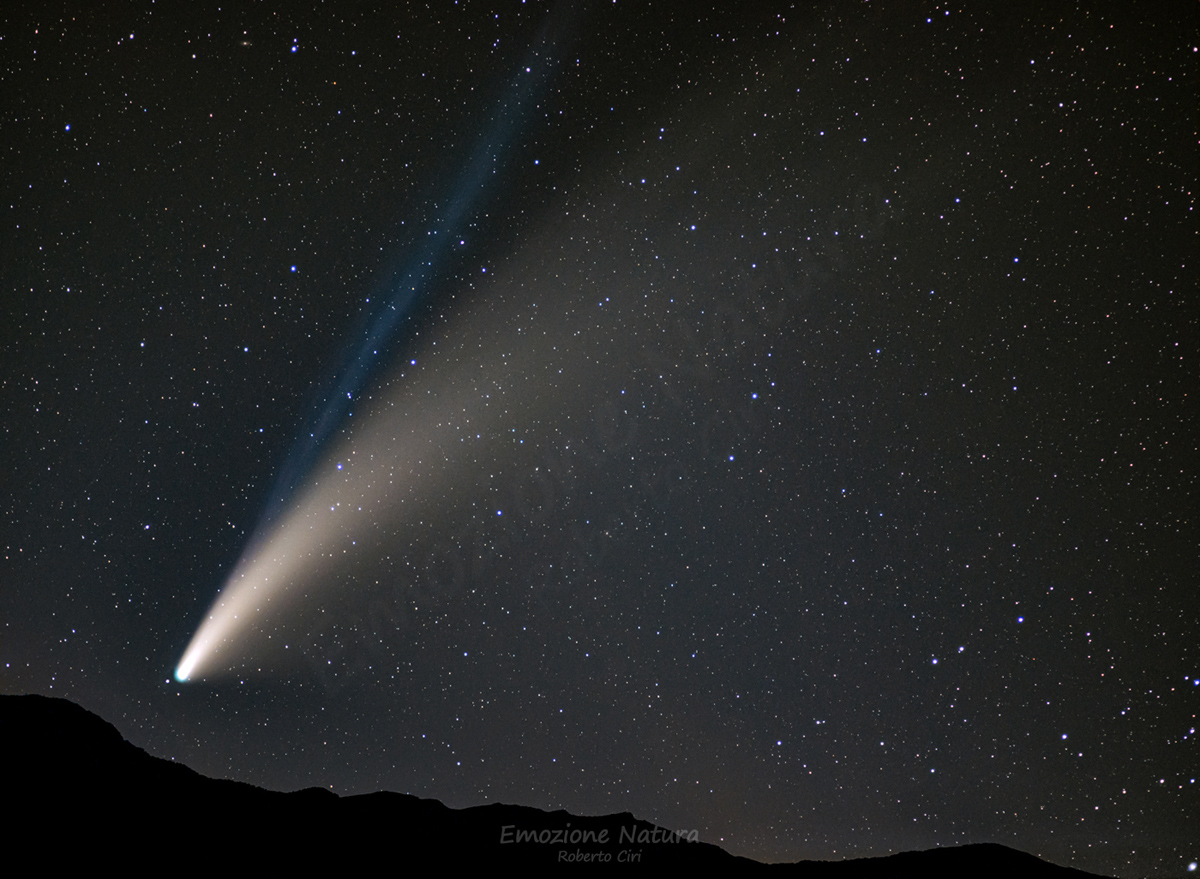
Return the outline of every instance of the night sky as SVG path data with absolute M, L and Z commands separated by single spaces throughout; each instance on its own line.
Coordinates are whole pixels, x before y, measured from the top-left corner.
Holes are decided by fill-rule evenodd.
M 0 12 L 0 550 L 0 691 L 67 696 L 112 721 L 131 742 L 208 774 L 286 790 L 319 784 L 346 795 L 384 789 L 435 797 L 454 807 L 498 801 L 591 814 L 625 811 L 760 860 L 849 857 L 991 840 L 1098 873 L 1182 875 L 1196 858 L 1200 603 L 1197 599 L 1197 26 L 1195 4 L 748 4 L 504 3 L 359 4 L 5 4 Z M 175 667 L 236 565 L 282 558 L 291 578 L 193 680 L 176 681 Z

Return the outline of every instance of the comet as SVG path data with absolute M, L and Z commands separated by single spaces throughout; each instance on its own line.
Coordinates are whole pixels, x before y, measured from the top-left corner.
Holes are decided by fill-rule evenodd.
M 513 144 L 551 80 L 571 4 L 560 4 L 546 19 L 538 39 L 514 75 L 485 135 L 479 141 L 447 196 L 425 242 L 359 340 L 348 345 L 343 367 L 328 385 L 332 391 L 313 406 L 314 416 L 286 457 L 268 505 L 253 536 L 185 650 L 173 674 L 182 683 L 228 671 L 249 654 L 250 633 L 269 633 L 271 622 L 357 549 L 359 529 L 393 515 L 406 500 L 415 501 L 418 491 L 428 494 L 451 470 L 448 463 L 465 418 L 477 428 L 487 421 L 473 384 L 450 367 L 445 387 L 425 388 L 419 406 L 411 398 L 390 398 L 362 421 L 362 430 L 346 431 L 351 406 L 360 407 L 362 391 L 378 378 L 383 357 L 396 346 L 406 317 L 430 295 L 454 242 L 465 242 L 467 230 L 493 193 Z M 327 451 L 338 431 L 350 436 Z

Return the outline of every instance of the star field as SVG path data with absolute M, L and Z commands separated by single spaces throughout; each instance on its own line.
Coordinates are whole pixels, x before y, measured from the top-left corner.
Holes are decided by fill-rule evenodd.
M 129 5 L 117 11 L 10 9 L 0 12 L 4 485 L 0 497 L 0 687 L 67 697 L 106 717 L 133 743 L 206 773 L 280 789 L 397 790 L 461 806 L 498 801 L 591 814 L 625 811 L 763 861 L 853 857 L 990 840 L 1106 875 L 1182 875 L 1196 858 L 1196 534 L 1196 12 L 1188 6 L 842 5 L 740 7 L 439 3 L 425 10 Z M 285 559 L 286 578 L 195 680 L 175 681 L 176 665 L 231 573 L 258 559 Z

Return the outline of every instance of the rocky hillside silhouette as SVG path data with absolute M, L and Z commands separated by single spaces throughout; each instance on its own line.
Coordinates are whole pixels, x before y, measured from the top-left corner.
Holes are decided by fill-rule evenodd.
M 899 877 L 1000 877 L 1079 879 L 1095 875 L 1057 866 L 1000 845 L 982 844 L 850 861 L 763 865 L 637 819 L 629 813 L 587 817 L 499 803 L 453 811 L 437 801 L 393 793 L 340 797 L 319 787 L 283 794 L 238 782 L 206 778 L 182 764 L 155 758 L 126 741 L 112 725 L 68 700 L 29 695 L 0 697 L 0 746 L 9 856 L 28 851 L 35 865 L 55 868 L 109 864 L 120 867 L 244 870 L 271 869 L 478 869 L 589 866 L 844 879 Z

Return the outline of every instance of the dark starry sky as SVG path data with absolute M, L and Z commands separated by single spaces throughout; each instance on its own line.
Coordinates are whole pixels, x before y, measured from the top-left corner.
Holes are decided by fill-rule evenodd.
M 831 858 L 993 840 L 1096 872 L 1182 876 L 1196 857 L 1198 648 L 1196 493 L 1196 16 L 1192 4 L 758 4 L 733 11 L 628 3 L 550 7 L 511 0 L 371 12 L 366 5 L 6 4 L 0 14 L 1 337 L 0 689 L 70 697 L 109 719 L 134 743 L 208 773 L 277 788 L 407 791 L 461 806 L 496 800 L 587 813 L 627 811 L 759 859 Z M 302 598 L 260 622 L 231 673 L 179 685 L 174 665 L 268 510 L 328 464 L 304 451 L 326 413 L 325 453 L 351 448 L 378 481 L 404 480 L 404 503 L 351 520 Z M 360 438 L 381 411 L 424 440 L 418 466 L 401 465 Z M 365 360 L 355 352 L 387 320 L 395 323 Z

